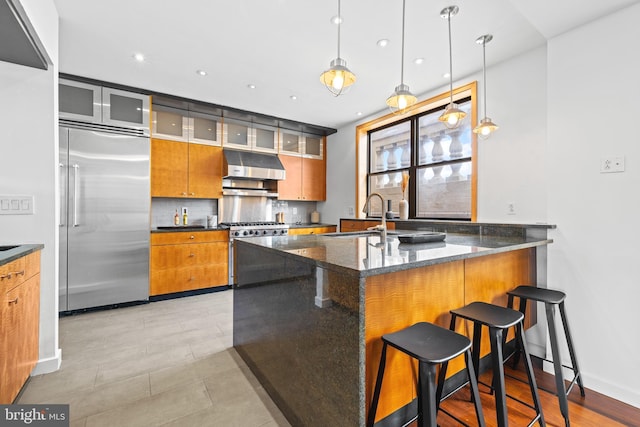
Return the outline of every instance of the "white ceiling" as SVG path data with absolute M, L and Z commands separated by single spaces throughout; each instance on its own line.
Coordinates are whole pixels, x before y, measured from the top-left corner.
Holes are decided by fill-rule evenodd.
M 347 94 L 334 98 L 320 83 L 319 76 L 337 55 L 337 27 L 329 21 L 337 12 L 337 0 L 184 0 L 180 1 L 128 0 L 91 1 L 83 0 L 54 0 L 60 16 L 60 72 L 92 78 L 322 126 L 338 127 L 358 119 L 357 111 L 366 116 L 386 109 L 385 100 L 400 83 L 402 0 L 342 0 L 341 56 L 359 79 Z M 474 42 L 478 36 L 489 33 L 495 37 L 487 46 L 487 65 L 494 64 L 546 43 L 548 39 L 588 22 L 640 1 L 636 0 L 406 0 L 406 20 L 404 81 L 416 95 L 449 86 L 443 74 L 448 71 L 447 22 L 439 16 L 441 9 L 454 3 L 461 11 L 452 19 L 454 80 L 481 70 L 483 49 Z M 145 54 L 145 63 L 138 63 L 131 57 L 138 52 Z M 391 41 L 386 48 L 377 48 L 376 41 L 385 38 Z M 413 59 L 423 57 L 424 64 L 415 65 Z M 199 69 L 208 71 L 204 78 L 196 74 Z

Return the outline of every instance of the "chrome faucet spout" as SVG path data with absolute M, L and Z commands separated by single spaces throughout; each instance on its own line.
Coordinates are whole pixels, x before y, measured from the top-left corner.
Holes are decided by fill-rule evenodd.
M 382 207 L 382 213 L 381 224 L 372 228 L 380 231 L 381 235 L 381 243 L 386 241 L 387 228 L 386 223 L 386 206 L 384 198 L 380 193 L 374 192 L 370 193 L 366 200 L 365 204 L 362 211 L 366 214 L 368 213 L 369 204 L 372 197 L 376 196 L 380 199 Z

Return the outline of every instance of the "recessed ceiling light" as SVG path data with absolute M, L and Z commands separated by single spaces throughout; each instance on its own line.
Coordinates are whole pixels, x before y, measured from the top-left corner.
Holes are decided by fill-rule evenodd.
M 388 45 L 389 41 L 388 39 L 381 39 L 377 41 L 377 46 L 380 47 L 384 48 L 385 47 Z
M 444 73 L 443 76 L 443 78 L 448 79 L 449 79 L 450 75 L 450 73 L 446 72 L 448 73 Z
M 363 113 L 361 111 L 357 111 L 359 112 L 356 112 L 357 117 L 358 116 L 362 116 Z
M 143 62 L 145 59 L 144 55 L 141 53 L 135 53 L 134 55 L 133 53 L 133 57 L 136 61 L 140 62 Z
M 256 88 L 255 84 L 249 84 L 246 86 L 250 89 L 254 89 Z
M 420 58 L 422 57 L 418 58 L 415 58 L 414 61 L 415 64 L 418 65 L 422 64 L 424 62 L 424 58 Z
M 207 72 L 203 70 L 197 70 L 196 73 L 201 76 L 206 76 L 207 74 Z
M 336 15 L 331 18 L 330 22 L 336 25 L 341 24 L 343 21 L 341 17 L 341 16 Z
M 291 94 L 290 99 L 295 101 L 296 99 L 297 101 L 297 96 L 293 95 L 292 96 Z

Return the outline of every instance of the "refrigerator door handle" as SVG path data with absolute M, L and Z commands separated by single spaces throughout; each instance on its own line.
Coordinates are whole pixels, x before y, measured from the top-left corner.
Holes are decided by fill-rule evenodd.
M 74 173 L 74 182 L 73 205 L 73 227 L 79 226 L 78 217 L 78 209 L 79 187 L 79 167 L 78 163 L 73 165 Z
M 60 215 L 59 220 L 59 226 L 64 228 L 65 224 L 65 219 L 66 213 L 64 207 L 66 203 L 65 196 L 64 198 L 65 191 L 61 191 L 59 215 Z M 64 179 L 64 169 L 65 165 L 63 163 L 59 163 L 59 173 L 60 185 L 61 189 L 66 188 L 66 183 Z

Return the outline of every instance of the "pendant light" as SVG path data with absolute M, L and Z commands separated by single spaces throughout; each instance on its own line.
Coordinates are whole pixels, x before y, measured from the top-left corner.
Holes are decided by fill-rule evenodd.
M 341 8 L 341 2 L 338 0 L 338 14 L 334 22 L 338 25 L 338 51 L 337 57 L 330 62 L 330 68 L 323 72 L 320 77 L 320 80 L 334 96 L 338 96 L 347 91 L 351 85 L 355 84 L 356 76 L 347 67 L 346 61 L 340 57 L 340 28 L 342 23 Z
M 486 100 L 487 100 L 486 91 L 487 84 L 486 83 L 486 51 L 485 53 L 486 44 L 490 42 L 493 38 L 491 34 L 487 34 L 477 38 L 475 43 L 481 44 L 483 48 L 483 102 L 484 113 L 485 117 L 481 120 L 480 124 L 473 129 L 473 132 L 477 134 L 482 139 L 486 139 L 494 132 L 498 130 L 498 126 L 493 123 L 487 115 Z
M 400 85 L 396 86 L 393 94 L 387 98 L 386 102 L 393 114 L 401 114 L 411 107 L 417 102 L 417 98 L 410 91 L 409 86 L 404 84 L 403 80 L 404 66 L 404 44 L 405 22 L 405 6 L 406 0 L 403 0 L 402 37 L 401 66 L 401 80 Z
M 466 115 L 464 111 L 460 110 L 457 105 L 453 101 L 453 84 L 452 61 L 451 17 L 456 15 L 460 9 L 456 6 L 449 6 L 440 12 L 440 17 L 447 19 L 448 23 L 449 49 L 449 62 L 450 68 L 449 72 L 450 82 L 450 102 L 439 119 L 449 129 L 457 128 L 459 126 Z

